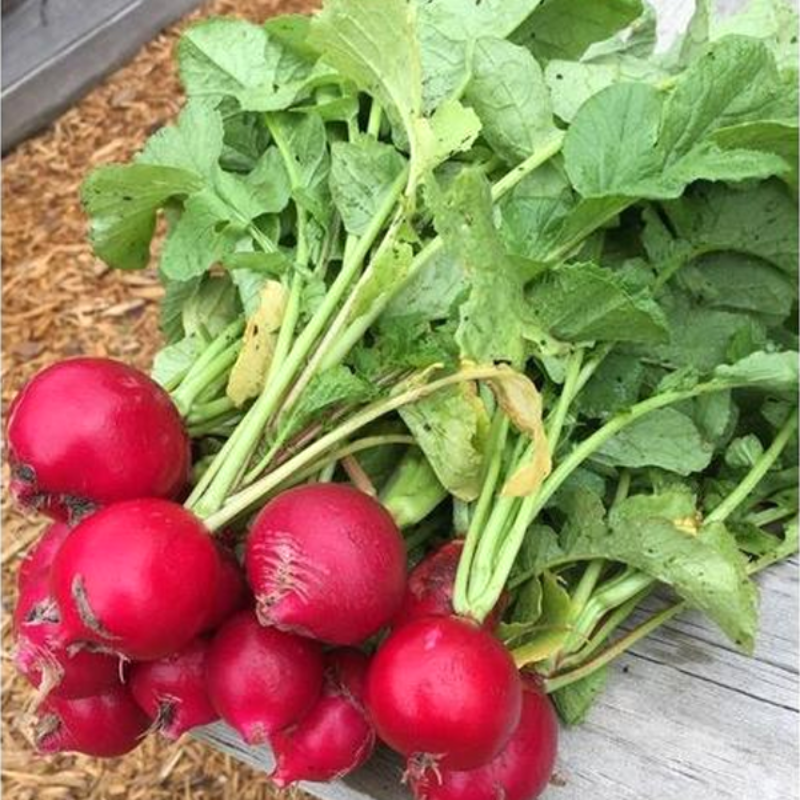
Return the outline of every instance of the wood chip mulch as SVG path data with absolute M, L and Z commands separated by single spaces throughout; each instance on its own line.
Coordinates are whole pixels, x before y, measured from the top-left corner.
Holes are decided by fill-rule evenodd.
M 111 356 L 147 370 L 159 343 L 156 306 L 161 295 L 153 270 L 125 274 L 111 271 L 94 257 L 86 239 L 86 220 L 80 208 L 78 189 L 85 174 L 97 164 L 126 161 L 154 130 L 173 119 L 183 103 L 172 54 L 180 29 L 202 16 L 231 13 L 257 22 L 280 12 L 301 12 L 315 5 L 311 0 L 215 0 L 176 24 L 143 48 L 131 63 L 113 75 L 43 132 L 19 146 L 3 160 L 2 211 L 2 372 L 3 411 L 22 383 L 39 369 L 62 358 L 76 355 Z M 42 529 L 44 520 L 22 516 L 2 494 L 2 624 L 3 646 L 2 677 L 2 792 L 7 800 L 102 800 L 120 797 L 135 800 L 262 800 L 279 796 L 265 776 L 203 745 L 185 739 L 174 744 L 152 736 L 138 750 L 123 758 L 103 761 L 77 756 L 35 758 L 18 725 L 32 692 L 11 666 L 11 618 L 16 592 L 16 569 L 25 550 Z

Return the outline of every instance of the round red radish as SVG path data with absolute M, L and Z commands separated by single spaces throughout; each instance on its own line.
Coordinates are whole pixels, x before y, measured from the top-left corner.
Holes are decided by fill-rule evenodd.
M 313 708 L 320 695 L 323 678 L 323 655 L 317 643 L 292 634 L 261 626 L 252 611 L 242 611 L 229 619 L 219 630 L 213 640 L 207 657 L 206 672 L 208 694 L 217 713 L 238 732 L 248 744 L 263 744 L 274 733 L 295 723 Z
M 426 616 L 448 616 L 454 613 L 452 600 L 458 566 L 464 543 L 464 539 L 456 539 L 448 542 L 425 557 L 410 573 L 402 605 L 391 624 L 396 628 L 418 618 Z M 496 628 L 502 612 L 500 603 L 484 622 L 483 626 L 490 631 Z
M 142 740 L 148 730 L 150 723 L 147 717 L 134 701 L 127 689 L 121 686 L 102 694 L 80 699 L 71 700 L 49 696 L 38 709 L 38 719 L 33 732 L 34 744 L 41 754 L 52 754 L 66 752 L 77 752 L 96 757 L 113 757 L 122 755 L 134 749 Z
M 251 599 L 242 568 L 239 564 L 234 554 L 224 547 L 217 546 L 220 562 L 220 570 L 218 582 L 209 618 L 204 626 L 203 631 L 214 631 L 237 611 L 242 609 L 249 605 Z
M 28 577 L 21 591 L 13 618 L 13 629 L 16 639 L 14 663 L 19 672 L 35 687 L 52 696 L 74 699 L 99 694 L 120 684 L 124 665 L 119 656 L 98 650 L 89 644 L 59 645 L 60 632 L 60 617 L 55 603 L 49 595 L 48 577 L 45 572 Z
M 519 720 L 522 698 L 521 680 L 509 653 L 497 639 L 475 623 L 453 616 L 420 618 L 393 632 L 374 656 L 368 675 L 367 706 L 380 738 L 396 750 L 422 764 L 445 769 L 472 769 L 487 763 L 506 745 Z
M 39 574 L 48 572 L 57 552 L 71 530 L 70 526 L 63 522 L 57 521 L 48 526 L 37 541 L 29 550 L 19 567 L 17 575 L 17 585 L 20 592 L 28 581 Z
M 59 551 L 52 566 L 51 587 L 62 616 L 62 630 L 65 645 L 84 640 L 105 645 L 134 660 L 158 659 L 183 647 L 200 632 L 211 614 L 220 568 L 216 548 L 206 528 L 194 515 L 175 503 L 158 499 L 141 499 L 114 504 L 99 511 L 76 526 Z
M 41 371 L 24 386 L 10 408 L 7 430 L 9 454 L 12 470 L 11 491 L 21 504 L 39 509 L 60 518 L 68 518 L 74 510 L 140 497 L 176 497 L 187 483 L 190 467 L 189 440 L 178 413 L 168 394 L 145 374 L 120 362 L 99 358 L 78 358 L 60 362 Z
M 294 726 L 278 732 L 270 740 L 276 759 L 276 766 L 271 778 L 280 788 L 301 780 L 318 781 L 329 781 L 346 775 L 367 761 L 374 750 L 375 732 L 364 707 L 363 696 L 368 660 L 364 653 L 351 649 L 341 649 L 327 653 L 325 680 L 322 695 L 311 711 Z
M 131 669 L 129 684 L 130 690 L 135 700 L 155 724 L 157 728 L 169 738 L 176 739 L 187 730 L 214 722 L 218 717 L 208 696 L 205 679 L 205 666 L 210 642 L 198 637 L 178 652 L 156 661 L 134 663 Z
M 258 515 L 249 533 L 245 561 L 248 579 L 256 597 L 258 616 L 262 623 L 338 645 L 357 644 L 387 625 L 400 607 L 405 586 L 406 569 L 404 540 L 390 515 L 375 499 L 346 485 L 328 483 L 302 486 L 286 491 L 268 503 Z
M 545 693 L 533 681 L 525 680 L 524 684 L 522 712 L 519 724 L 504 749 L 488 764 L 470 771 L 455 771 L 446 769 L 419 771 L 413 763 L 409 768 L 409 779 L 416 800 L 496 800 L 499 796 L 506 800 L 535 800 L 547 786 L 554 767 L 557 750 L 558 726 L 555 711 Z

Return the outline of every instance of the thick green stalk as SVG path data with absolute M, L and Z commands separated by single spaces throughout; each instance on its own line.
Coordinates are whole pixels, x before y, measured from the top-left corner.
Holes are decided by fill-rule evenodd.
M 413 447 L 407 450 L 396 467 L 380 495 L 381 503 L 392 516 L 400 529 L 410 527 L 422 521 L 450 495 L 439 481 L 428 460 L 419 448 Z
M 194 376 L 189 375 L 181 384 L 177 390 L 172 393 L 172 399 L 182 416 L 186 416 L 190 413 L 193 403 L 208 385 L 230 370 L 238 357 L 241 347 L 241 341 L 237 341 L 218 355 L 207 364 L 202 372 Z
M 500 367 L 472 367 L 421 386 L 415 386 L 387 399 L 371 404 L 282 464 L 270 473 L 230 498 L 222 508 L 206 518 L 206 524 L 213 531 L 225 525 L 259 501 L 296 471 L 306 467 L 340 442 L 346 439 L 366 425 L 403 406 L 428 396 L 444 388 L 461 382 L 487 380 L 504 374 Z
M 475 553 L 489 512 L 494 498 L 502 466 L 505 446 L 509 428 L 509 420 L 505 414 L 499 411 L 494 416 L 486 451 L 490 454 L 483 480 L 480 494 L 468 528 L 463 549 L 460 558 L 454 587 L 453 604 L 456 613 L 464 615 L 470 613 L 468 597 L 469 580 Z

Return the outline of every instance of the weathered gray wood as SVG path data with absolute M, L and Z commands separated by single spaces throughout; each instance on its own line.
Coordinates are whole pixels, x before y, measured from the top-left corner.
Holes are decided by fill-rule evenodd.
M 697 613 L 688 613 L 665 626 L 615 663 L 609 686 L 583 726 L 563 732 L 555 785 L 546 792 L 543 800 L 751 800 L 791 800 L 798 785 L 798 570 L 796 561 L 775 566 L 758 580 L 762 589 L 761 628 L 753 658 L 735 651 L 716 630 Z M 398 800 L 409 797 L 400 784 L 402 763 L 383 750 L 371 763 L 347 780 L 326 785 L 310 784 L 303 787 L 324 800 Z M 267 748 L 246 748 L 233 731 L 220 724 L 197 732 L 200 737 L 259 768 L 269 770 L 274 762 Z
M 201 4 L 202 0 L 45 0 L 26 0 L 3 17 L 2 38 L 2 146 L 3 152 L 53 119 L 77 100 L 104 76 L 125 62 L 146 42 L 172 21 Z

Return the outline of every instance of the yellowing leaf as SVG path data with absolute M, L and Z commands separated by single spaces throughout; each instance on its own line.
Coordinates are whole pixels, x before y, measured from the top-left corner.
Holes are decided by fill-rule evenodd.
M 284 314 L 287 301 L 287 291 L 280 282 L 268 280 L 261 289 L 259 308 L 249 319 L 244 334 L 243 346 L 231 371 L 226 392 L 229 398 L 238 406 L 261 393 L 274 352 L 275 344 Z
M 489 382 L 499 405 L 518 429 L 531 438 L 533 444 L 532 459 L 520 467 L 507 480 L 502 490 L 502 495 L 520 497 L 535 493 L 553 468 L 542 417 L 542 399 L 534 384 L 524 375 L 506 367 L 498 377 Z

